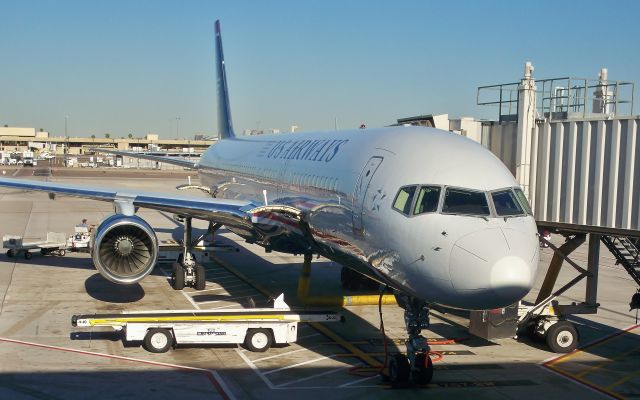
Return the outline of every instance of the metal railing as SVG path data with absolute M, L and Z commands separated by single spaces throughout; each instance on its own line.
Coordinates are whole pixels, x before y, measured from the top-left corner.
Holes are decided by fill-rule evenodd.
M 534 81 L 537 87 L 536 98 L 536 107 L 539 117 L 554 120 L 596 117 L 604 115 L 631 116 L 634 111 L 634 98 L 635 86 L 634 82 L 612 81 L 604 81 L 581 78 L 564 77 L 560 78 L 545 79 Z M 477 87 L 477 105 L 498 106 L 498 117 L 500 122 L 511 121 L 517 121 L 518 107 L 518 94 L 519 82 L 500 84 Z

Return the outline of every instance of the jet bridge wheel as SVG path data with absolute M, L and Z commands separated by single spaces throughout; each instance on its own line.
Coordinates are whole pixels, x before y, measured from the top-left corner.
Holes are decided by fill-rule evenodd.
M 578 347 L 579 336 L 577 330 L 571 322 L 564 320 L 562 320 L 549 327 L 546 334 L 546 340 L 547 344 L 552 351 L 556 353 L 569 353 Z
M 182 290 L 185 286 L 185 282 L 184 269 L 180 263 L 174 262 L 172 266 L 171 287 L 172 286 L 174 290 Z
M 169 329 L 149 329 L 145 337 L 144 341 L 144 345 L 145 349 L 153 353 L 163 353 L 169 350 L 173 343 L 173 335 Z

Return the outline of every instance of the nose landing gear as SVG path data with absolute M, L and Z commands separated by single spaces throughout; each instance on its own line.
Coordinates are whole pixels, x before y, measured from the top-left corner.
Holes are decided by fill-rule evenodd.
M 401 354 L 397 354 L 392 357 L 389 362 L 389 380 L 393 386 L 399 386 L 407 383 L 411 381 L 415 384 L 427 384 L 432 380 L 433 374 L 433 364 L 429 354 L 430 348 L 426 339 L 421 334 L 421 330 L 429 327 L 429 310 L 425 302 L 403 294 L 396 293 L 396 298 L 398 303 L 405 311 L 404 317 L 406 330 L 409 336 L 406 343 L 407 349 L 407 355 Z

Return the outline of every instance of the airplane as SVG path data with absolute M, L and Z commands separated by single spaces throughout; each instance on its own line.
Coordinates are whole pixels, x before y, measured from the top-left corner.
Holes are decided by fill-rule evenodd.
M 95 268 L 108 280 L 122 284 L 136 283 L 152 272 L 158 257 L 158 242 L 153 228 L 135 213 L 139 207 L 165 211 L 184 217 L 184 249 L 179 263 L 174 263 L 172 285 L 176 290 L 188 285 L 204 289 L 205 271 L 191 256 L 191 219 L 209 220 L 211 233 L 222 225 L 250 243 L 256 243 L 268 250 L 303 255 L 307 264 L 316 253 L 390 287 L 405 312 L 408 352 L 390 357 L 388 369 L 391 382 L 430 382 L 433 372 L 428 343 L 420 331 L 428 326 L 428 307 L 434 303 L 464 309 L 494 309 L 517 303 L 531 290 L 538 264 L 539 250 L 536 224 L 526 198 L 512 174 L 497 157 L 476 142 L 456 134 L 432 128 L 407 126 L 237 137 L 233 129 L 220 26 L 215 22 L 219 141 L 209 147 L 198 162 L 146 154 L 106 151 L 180 165 L 198 171 L 201 185 L 187 187 L 207 192 L 207 197 L 147 193 L 57 183 L 1 178 L 0 186 L 113 202 L 115 213 L 101 222 L 92 235 L 91 253 Z

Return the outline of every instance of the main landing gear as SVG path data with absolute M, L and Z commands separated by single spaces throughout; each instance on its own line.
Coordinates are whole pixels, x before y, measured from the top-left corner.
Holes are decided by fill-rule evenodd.
M 416 384 L 427 384 L 432 380 L 433 374 L 433 364 L 429 354 L 430 348 L 426 339 L 420 334 L 421 330 L 429 327 L 429 310 L 425 302 L 403 294 L 396 293 L 396 298 L 398 303 L 405 311 L 404 317 L 406 330 L 409 336 L 406 344 L 407 348 L 407 355 L 399 353 L 394 355 L 389 361 L 388 370 L 389 380 L 393 386 L 401 386 L 409 383 L 410 381 Z
M 196 262 L 195 256 L 192 252 L 193 247 L 192 238 L 192 217 L 184 217 L 185 224 L 183 242 L 183 252 L 177 261 L 172 264 L 172 277 L 171 281 L 172 287 L 176 290 L 181 290 L 186 286 L 190 286 L 198 290 L 204 290 L 206 282 L 206 274 L 204 266 Z M 216 228 L 214 225 L 210 225 L 209 232 Z

